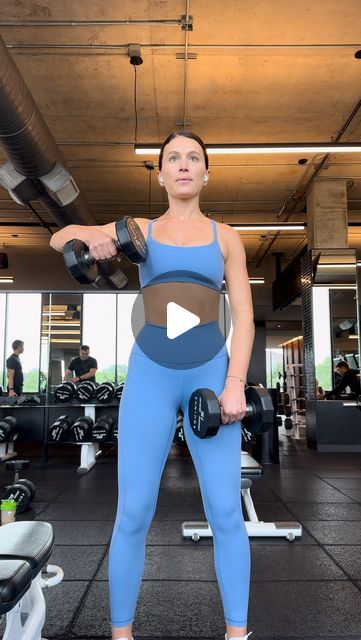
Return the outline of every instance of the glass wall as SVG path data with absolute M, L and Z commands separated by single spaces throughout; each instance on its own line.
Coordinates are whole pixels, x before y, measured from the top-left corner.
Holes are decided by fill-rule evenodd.
M 97 360 L 98 367 L 96 375 L 96 382 L 101 383 L 106 381 L 115 382 L 116 354 L 116 327 L 117 297 L 115 293 L 105 294 L 100 295 L 88 294 L 83 295 L 82 341 L 82 343 L 90 346 L 90 355 Z M 128 297 L 123 294 L 122 297 Z
M 283 348 L 266 348 L 266 365 L 267 387 L 270 388 L 275 388 L 276 383 L 280 381 L 279 373 L 283 375 L 284 371 L 283 356 Z
M 128 362 L 132 346 L 136 337 L 133 334 L 133 328 L 136 336 L 144 321 L 144 309 L 141 303 L 141 295 L 128 293 L 130 294 L 116 294 L 117 302 L 117 353 L 116 357 L 117 365 L 117 382 L 120 383 L 125 379 L 128 367 Z
M 18 339 L 24 341 L 24 351 L 21 357 L 24 379 L 23 392 L 39 392 L 40 341 L 41 301 L 41 294 L 37 293 L 14 293 L 7 296 L 5 349 L 4 358 L 4 364 L 3 385 L 6 389 L 7 381 L 6 360 L 13 352 L 11 345 L 14 340 Z

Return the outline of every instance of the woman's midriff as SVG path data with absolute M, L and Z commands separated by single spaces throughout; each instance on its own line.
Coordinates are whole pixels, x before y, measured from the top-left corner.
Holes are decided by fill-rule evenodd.
M 203 324 L 215 321 L 219 322 L 219 315 L 220 293 L 208 287 L 194 283 L 175 282 L 161 283 L 145 287 L 141 290 L 143 298 L 145 317 L 145 322 L 167 327 L 167 307 L 168 303 L 173 302 L 190 312 L 196 315 L 201 319 L 199 324 Z

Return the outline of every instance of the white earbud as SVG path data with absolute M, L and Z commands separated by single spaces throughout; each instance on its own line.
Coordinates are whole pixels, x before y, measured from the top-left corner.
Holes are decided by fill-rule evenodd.
M 207 184 L 209 180 L 208 176 L 206 176 L 208 175 L 204 176 L 203 180 L 204 184 Z
M 159 177 L 159 184 L 162 186 L 164 186 L 164 181 L 163 177 Z

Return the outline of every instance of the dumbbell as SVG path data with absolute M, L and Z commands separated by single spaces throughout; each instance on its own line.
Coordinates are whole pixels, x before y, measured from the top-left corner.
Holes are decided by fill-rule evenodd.
M 66 415 L 62 415 L 49 427 L 48 434 L 48 441 L 53 442 L 64 442 L 67 438 L 69 430 L 73 422 L 70 417 Z
M 55 390 L 54 395 L 54 399 L 56 402 L 65 403 L 70 401 L 74 396 L 76 392 L 77 388 L 75 383 L 71 381 L 67 381 L 61 383 Z
M 0 421 L 0 443 L 6 442 L 10 442 L 14 440 L 18 433 L 18 424 L 16 419 L 12 416 L 7 416 Z
M 111 429 L 109 436 L 109 441 L 113 441 L 118 439 L 118 420 L 115 420 L 114 423 L 113 427 Z
M 293 423 L 292 418 L 288 417 L 286 417 L 284 421 L 284 428 L 287 430 L 292 430 L 293 426 Z
M 94 396 L 97 387 L 95 383 L 89 380 L 81 382 L 78 386 L 75 393 L 76 398 L 82 402 L 89 402 Z
M 117 386 L 115 392 L 116 398 L 120 401 L 123 391 L 124 385 L 124 381 Z
M 114 383 L 110 382 L 102 382 L 97 388 L 95 392 L 95 397 L 99 402 L 104 403 L 110 402 L 115 396 L 115 387 Z
M 63 250 L 63 255 L 66 267 L 74 279 L 81 284 L 90 284 L 94 283 L 99 274 L 97 262 L 88 250 L 88 246 L 82 241 L 77 239 L 73 239 L 65 244 Z M 147 258 L 148 252 L 146 241 L 140 228 L 133 218 L 129 216 L 125 217 L 116 221 L 115 226 L 116 234 L 117 238 L 116 243 L 117 250 L 121 253 L 125 254 L 132 263 L 137 264 L 144 262 Z
M 188 412 L 191 427 L 195 435 L 201 438 L 208 438 L 216 435 L 221 425 L 221 413 L 218 399 L 214 391 L 206 388 L 200 388 L 193 392 L 189 401 Z M 250 433 L 255 434 L 268 431 L 272 426 L 274 419 L 274 409 L 271 397 L 267 390 L 262 387 L 249 386 L 245 389 L 246 407 L 246 413 L 242 421 L 244 426 Z
M 6 462 L 6 470 L 13 470 L 15 473 L 14 483 L 5 487 L 3 499 L 10 499 L 15 500 L 17 507 L 17 513 L 21 513 L 26 510 L 35 496 L 36 490 L 35 486 L 29 479 L 19 479 L 19 471 L 29 467 L 29 460 L 15 460 Z
M 69 429 L 69 440 L 76 442 L 90 442 L 90 433 L 93 426 L 93 420 L 88 416 L 80 416 Z
M 111 433 L 114 426 L 114 419 L 109 416 L 104 415 L 98 418 L 93 426 L 90 431 L 90 437 L 91 441 L 96 442 L 102 442 L 106 441 L 109 437 Z

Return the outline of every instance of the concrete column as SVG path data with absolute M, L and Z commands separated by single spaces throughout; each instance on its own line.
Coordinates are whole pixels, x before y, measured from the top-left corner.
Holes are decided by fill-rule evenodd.
M 346 180 L 322 179 L 315 182 L 312 187 L 307 198 L 307 240 L 309 249 L 348 248 L 348 236 L 347 201 Z

